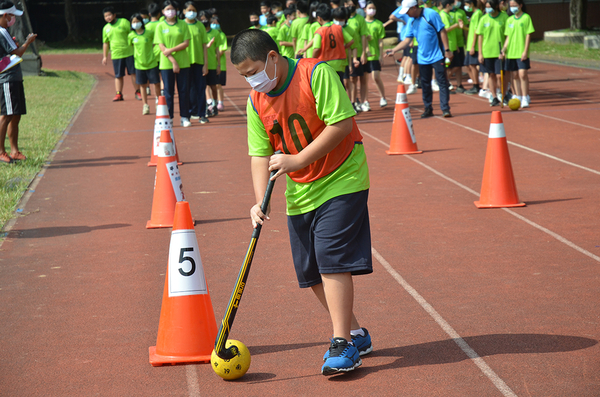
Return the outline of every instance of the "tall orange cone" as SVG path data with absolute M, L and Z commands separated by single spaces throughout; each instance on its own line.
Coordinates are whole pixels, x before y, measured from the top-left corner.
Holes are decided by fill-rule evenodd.
M 175 215 L 169 250 L 168 267 L 165 279 L 165 283 L 156 346 L 149 347 L 149 361 L 154 366 L 183 363 L 200 362 L 209 362 L 217 333 L 217 327 L 209 292 L 206 282 L 189 205 L 187 202 L 178 202 L 176 206 Z
M 174 150 L 178 164 L 182 165 L 179 159 L 178 152 L 176 146 L 172 123 L 170 118 L 166 101 L 165 96 L 159 96 L 158 103 L 156 109 L 156 115 L 153 138 L 153 147 L 151 153 L 151 158 L 147 165 L 150 166 L 156 166 L 158 159 L 158 150 L 160 142 L 161 132 L 163 130 L 169 130 L 173 144 Z
M 500 111 L 493 111 L 491 119 L 482 184 L 480 196 L 480 200 L 473 203 L 479 208 L 489 208 L 518 207 L 525 206 L 525 203 L 519 201 L 510 158 L 508 148 L 502 117 Z
M 153 228 L 172 227 L 175 211 L 175 207 L 177 202 L 185 200 L 181 179 L 176 158 L 173 152 L 173 144 L 168 130 L 163 130 L 161 133 L 158 155 L 158 161 L 156 171 L 153 201 L 151 217 L 146 226 L 148 228 Z
M 407 96 L 405 91 L 404 84 L 400 83 L 398 86 L 392 131 L 390 144 L 390 148 L 385 152 L 389 155 L 410 154 L 419 154 L 423 152 L 418 150 L 414 133 L 410 109 L 407 102 Z

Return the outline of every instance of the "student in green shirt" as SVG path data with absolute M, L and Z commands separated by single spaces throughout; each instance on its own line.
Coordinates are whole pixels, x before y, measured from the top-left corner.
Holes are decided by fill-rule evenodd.
M 304 46 L 304 41 L 302 37 L 302 32 L 304 27 L 308 21 L 309 4 L 307 0 L 298 0 L 296 5 L 297 9 L 297 13 L 296 17 L 290 27 L 292 40 L 294 47 L 295 58 L 301 58 L 302 56 L 298 53 Z
M 317 7 L 321 4 L 317 1 L 313 1 L 310 5 L 308 16 L 308 19 L 302 30 L 301 35 L 303 46 L 298 50 L 297 48 L 297 54 L 307 58 L 313 58 L 313 40 L 314 34 L 320 25 L 317 21 L 316 13 Z
M 442 8 L 439 13 L 443 23 L 444 23 L 448 38 L 449 49 L 453 54 L 450 64 L 446 66 L 448 74 L 448 80 L 450 80 L 450 75 L 453 71 L 457 77 L 457 85 L 461 87 L 462 81 L 462 77 L 460 72 L 460 68 L 464 60 L 460 58 L 457 35 L 462 35 L 463 21 L 455 19 L 455 15 L 452 11 L 455 0 L 442 0 L 441 4 Z M 455 92 L 451 91 L 449 92 L 453 93 Z
M 125 70 L 130 77 L 135 90 L 135 97 L 140 100 L 142 99 L 137 82 L 136 84 L 133 51 L 133 47 L 128 44 L 128 36 L 131 29 L 130 22 L 124 18 L 117 18 L 113 6 L 105 7 L 103 11 L 104 18 L 107 23 L 102 30 L 103 54 L 102 64 L 107 65 L 108 52 L 110 48 L 111 57 L 115 76 L 115 83 L 116 95 L 112 101 L 122 101 L 123 79 L 125 75 Z
M 228 45 L 227 38 L 225 34 L 220 27 L 220 22 L 217 16 L 212 15 L 211 24 L 211 29 L 219 31 L 219 37 L 220 41 L 219 50 L 220 56 L 219 60 L 220 66 L 220 72 L 218 76 L 217 93 L 218 100 L 217 101 L 217 110 L 220 112 L 224 110 L 224 95 L 223 88 L 226 84 L 227 76 L 227 71 L 226 52 L 228 49 Z
M 211 14 L 206 11 L 201 11 L 199 15 L 201 21 L 205 26 L 208 43 L 207 46 L 207 58 L 208 74 L 206 75 L 207 85 L 206 91 L 207 105 L 206 115 L 210 118 L 218 115 L 217 102 L 218 95 L 217 90 L 217 86 L 219 82 L 218 77 L 220 70 L 220 53 L 219 48 L 221 44 L 220 31 L 211 28 L 210 23 Z
M 259 19 L 259 13 L 255 11 L 251 11 L 249 14 L 249 20 L 251 25 L 249 29 L 261 29 Z
M 500 105 L 500 101 L 496 96 L 496 89 L 498 86 L 496 76 L 501 73 L 502 63 L 499 58 L 501 46 L 504 41 L 504 20 L 500 13 L 498 0 L 486 0 L 486 14 L 480 19 L 476 33 L 479 37 L 479 61 L 482 71 L 488 75 L 488 84 L 491 96 L 490 106 L 496 106 Z
M 368 1 L 365 8 L 367 28 L 369 32 L 368 41 L 368 46 L 367 63 L 365 66 L 365 73 L 370 73 L 377 87 L 380 97 L 380 107 L 385 107 L 387 104 L 383 82 L 381 78 L 381 65 L 383 54 L 383 38 L 385 38 L 385 29 L 382 22 L 375 18 L 376 12 L 376 6 L 372 1 Z M 368 108 L 370 109 L 368 98 L 368 85 L 366 88 L 367 94 L 364 103 L 366 103 Z
M 283 11 L 283 17 L 282 19 L 286 21 L 281 25 L 277 39 L 277 43 L 279 44 L 280 50 L 281 55 L 293 59 L 294 57 L 294 45 L 292 40 L 290 27 L 293 22 L 295 18 L 295 9 L 288 8 Z
M 522 0 L 510 0 L 510 8 L 513 15 L 507 20 L 505 30 L 506 38 L 501 56 L 506 57 L 506 70 L 511 73 L 512 81 L 516 97 L 521 101 L 521 107 L 525 108 L 529 107 L 530 102 L 529 93 L 529 88 L 528 69 L 530 69 L 529 50 L 531 35 L 535 30 L 530 16 L 525 11 L 525 6 Z
M 278 45 L 279 46 L 278 40 L 279 30 L 276 25 L 277 25 L 277 17 L 274 15 L 270 15 L 267 17 L 267 21 L 265 26 L 263 30 L 268 33 L 271 37 Z
M 131 31 L 128 37 L 128 43 L 133 46 L 134 52 L 134 58 L 136 74 L 136 84 L 140 85 L 143 104 L 143 110 L 142 114 L 146 115 L 150 114 L 147 95 L 148 97 L 147 89 L 150 84 L 154 84 L 157 93 L 160 89 L 160 75 L 158 67 L 158 60 L 156 59 L 153 51 L 154 47 L 154 36 L 153 32 L 146 29 L 144 24 L 142 14 L 136 13 L 131 18 Z
M 187 49 L 191 37 L 189 29 L 185 21 L 177 19 L 177 11 L 176 7 L 177 3 L 173 0 L 165 0 L 163 4 L 163 13 L 166 19 L 157 25 L 154 38 L 154 43 L 159 46 L 161 53 L 160 58 L 159 67 L 164 85 L 164 93 L 171 119 L 173 119 L 174 111 L 174 96 L 175 84 L 177 84 L 177 88 L 179 100 L 180 120 L 182 127 L 188 127 L 192 125 L 189 119 L 189 81 L 190 61 Z
M 464 66 L 465 56 L 465 34 L 468 29 L 469 20 L 468 19 L 465 11 L 461 8 L 462 2 L 459 0 L 455 0 L 453 10 L 455 22 L 462 21 L 462 26 L 455 32 L 457 43 L 457 52 L 455 53 L 452 61 L 456 61 L 457 66 L 454 72 L 457 80 L 457 84 L 456 93 L 463 93 L 466 91 L 462 84 L 462 67 Z
M 207 55 L 207 50 L 206 46 L 208 41 L 204 25 L 197 20 L 198 11 L 195 1 L 187 1 L 184 6 L 185 21 L 189 29 L 190 35 L 190 44 L 186 50 L 190 58 L 190 120 L 197 118 L 201 124 L 205 124 L 209 121 L 206 117 L 206 77 L 208 70 L 206 63 Z
M 469 23 L 466 46 L 465 60 L 464 65 L 467 66 L 469 75 L 473 83 L 473 87 L 464 92 L 465 94 L 470 95 L 478 94 L 480 90 L 479 79 L 479 72 L 478 67 L 479 63 L 478 54 L 478 37 L 476 32 L 480 18 L 483 16 L 483 10 L 485 6 L 482 0 L 465 0 L 465 5 L 464 7 L 467 12 L 472 12 Z

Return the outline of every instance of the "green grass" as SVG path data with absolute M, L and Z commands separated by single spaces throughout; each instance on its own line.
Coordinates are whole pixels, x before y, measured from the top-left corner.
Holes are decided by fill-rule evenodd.
M 559 44 L 542 41 L 532 42 L 530 46 L 530 55 L 550 56 L 553 57 L 574 59 L 589 60 L 595 61 L 596 60 L 600 60 L 600 50 L 594 50 L 592 49 L 588 50 L 584 49 L 583 44 L 571 43 L 573 44 Z
M 93 86 L 94 78 L 90 75 L 84 73 L 65 71 L 46 71 L 47 76 L 24 76 L 25 93 L 27 100 L 27 114 L 22 117 L 19 126 L 19 150 L 27 156 L 27 160 L 14 164 L 8 165 L 4 164 L 0 165 L 0 226 L 4 225 L 8 220 L 15 216 L 17 205 L 32 180 L 42 167 L 74 115 Z M 5 142 L 6 151 L 10 153 L 8 137 Z
M 77 53 L 102 53 L 102 43 L 99 41 L 88 41 L 80 43 L 73 43 L 57 42 L 53 43 L 43 42 L 36 42 L 40 54 L 61 54 L 70 53 L 68 54 Z

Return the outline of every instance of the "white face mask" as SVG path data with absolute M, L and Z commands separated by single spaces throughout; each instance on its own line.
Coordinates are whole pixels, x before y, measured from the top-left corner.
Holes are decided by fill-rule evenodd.
M 376 13 L 376 9 L 373 9 L 371 8 L 366 10 L 366 15 L 369 16 L 375 16 Z
M 166 10 L 163 12 L 166 18 L 168 19 L 172 18 L 176 16 L 176 11 L 174 10 Z
M 136 30 L 141 29 L 142 25 L 142 23 L 141 22 L 131 23 L 132 29 Z
M 188 11 L 187 13 L 186 11 L 185 17 L 190 20 L 192 20 L 196 19 L 197 13 L 193 11 Z
M 275 68 L 274 78 L 270 79 L 266 73 L 266 69 L 269 58 L 268 55 L 265 64 L 265 68 L 260 72 L 253 75 L 249 77 L 245 77 L 246 80 L 256 92 L 267 93 L 273 90 L 277 84 L 276 69 L 276 63 Z
M 345 25 L 345 21 L 343 21 L 333 20 L 333 23 L 342 27 L 346 26 Z

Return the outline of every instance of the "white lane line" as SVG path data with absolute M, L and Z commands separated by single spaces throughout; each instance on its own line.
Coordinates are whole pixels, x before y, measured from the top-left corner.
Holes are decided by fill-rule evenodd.
M 523 111 L 524 113 L 528 113 L 545 117 L 555 120 L 575 125 L 595 130 L 600 131 L 600 128 L 594 127 L 579 123 L 566 120 L 546 115 L 546 114 L 541 113 L 533 111 L 527 110 L 528 111 Z
M 562 243 L 598 262 L 600 262 L 600 257 L 588 251 L 556 233 L 526 218 L 512 210 L 503 208 L 508 213 L 532 226 L 537 229 L 547 234 Z M 479 193 L 438 171 L 426 164 L 418 160 L 413 156 L 407 155 L 406 158 L 418 164 L 446 180 L 474 195 L 479 198 Z M 383 146 L 388 147 L 388 144 L 361 129 L 360 128 L 360 133 L 382 144 Z
M 188 395 L 191 397 L 200 397 L 200 391 L 199 393 L 200 387 L 198 377 L 196 369 L 196 365 L 186 365 L 186 376 L 188 388 Z
M 402 287 L 409 295 L 414 298 L 417 302 L 452 339 L 459 347 L 473 362 L 504 396 L 510 397 L 517 396 L 511 389 L 487 364 L 452 327 L 415 289 L 406 282 L 403 278 L 378 252 L 373 246 L 372 249 L 372 254 L 385 269 Z
M 236 110 L 246 119 L 247 119 L 247 117 L 246 113 L 242 111 L 228 95 L 224 93 L 225 98 L 229 101 Z

